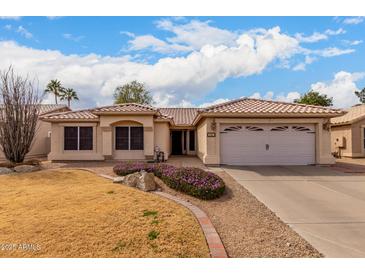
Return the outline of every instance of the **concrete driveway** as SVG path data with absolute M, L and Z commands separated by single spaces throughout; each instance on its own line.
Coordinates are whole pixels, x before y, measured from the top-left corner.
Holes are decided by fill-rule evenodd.
M 240 167 L 222 166 L 223 169 L 267 206 L 326 257 L 365 257 L 365 175 L 343 173 L 326 167 L 306 166 L 275 166 Z

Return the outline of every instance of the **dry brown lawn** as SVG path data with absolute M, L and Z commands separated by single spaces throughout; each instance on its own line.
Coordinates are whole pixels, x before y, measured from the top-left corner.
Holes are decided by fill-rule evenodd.
M 194 216 L 187 209 L 154 194 L 147 193 L 118 184 L 114 184 L 110 181 L 97 176 L 90 172 L 78 170 L 47 170 L 32 173 L 17 175 L 0 175 L 0 257 L 209 257 L 209 251 L 202 231 Z

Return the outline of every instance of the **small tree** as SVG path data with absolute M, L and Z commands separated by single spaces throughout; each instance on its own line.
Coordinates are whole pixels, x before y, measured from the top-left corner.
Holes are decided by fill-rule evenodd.
M 365 102 L 365 88 L 364 88 L 360 91 L 355 91 L 355 95 L 359 98 L 360 101 L 363 105 Z
M 60 81 L 56 79 L 54 80 L 52 80 L 48 83 L 46 88 L 44 92 L 47 93 L 53 94 L 55 98 L 55 104 L 58 104 L 58 100 L 57 99 L 60 95 L 64 89 L 62 86 Z
M 114 103 L 116 104 L 127 103 L 134 103 L 145 104 L 149 105 L 153 102 L 152 98 L 146 88 L 144 84 L 136 81 L 131 82 L 123 85 L 116 88 L 114 94 Z
M 68 104 L 68 107 L 70 107 L 71 101 L 74 100 L 79 100 L 77 93 L 74 89 L 70 88 L 65 88 L 67 89 L 62 90 L 60 94 L 60 99 L 63 100 L 67 100 Z
M 333 105 L 333 98 L 331 97 L 327 97 L 327 95 L 323 94 L 321 94 L 318 92 L 312 90 L 303 95 L 298 99 L 294 100 L 295 103 L 298 103 L 311 105 L 324 106 L 328 107 Z
M 11 66 L 8 70 L 0 73 L 0 98 L 1 102 L 0 117 L 0 146 L 7 160 L 11 162 L 18 163 L 23 162 L 26 155 L 29 151 L 34 137 L 35 135 L 39 112 L 38 110 L 41 100 L 38 96 L 38 90 L 34 85 L 34 81 L 30 81 L 27 76 L 26 78 L 16 74 Z

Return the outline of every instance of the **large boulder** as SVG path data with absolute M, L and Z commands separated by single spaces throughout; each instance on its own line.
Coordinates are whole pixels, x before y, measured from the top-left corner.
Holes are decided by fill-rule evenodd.
M 21 173 L 37 171 L 40 170 L 40 166 L 26 165 L 19 165 L 15 167 L 14 166 L 14 171 L 17 172 Z
M 4 167 L 0 167 L 0 175 L 12 173 L 14 172 L 12 169 Z
M 144 191 L 152 191 L 156 190 L 156 184 L 154 178 L 155 177 L 153 173 L 147 173 L 146 171 L 142 170 L 140 173 L 139 179 L 137 183 L 137 188 Z
M 140 173 L 138 172 L 134 172 L 136 173 L 130 174 L 125 176 L 124 179 L 123 183 L 128 186 L 132 187 L 136 187 L 138 182 L 139 182 Z

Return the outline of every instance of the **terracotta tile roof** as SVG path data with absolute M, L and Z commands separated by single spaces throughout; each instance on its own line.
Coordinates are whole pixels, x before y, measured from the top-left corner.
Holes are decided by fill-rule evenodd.
M 258 99 L 246 98 L 239 99 L 208 107 L 200 110 L 199 112 L 204 113 L 222 113 L 245 114 L 301 114 L 305 115 L 308 114 L 321 115 L 336 116 L 346 113 L 342 110 L 325 107 L 309 105 L 292 103 L 273 101 Z
M 346 114 L 342 116 L 334 118 L 331 119 L 331 123 L 334 124 L 350 124 L 359 120 L 364 119 L 365 119 L 365 104 L 359 104 L 361 105 L 356 105 L 350 108 Z
M 106 106 L 95 108 L 91 110 L 92 112 L 96 113 L 115 112 L 156 112 L 157 110 L 156 108 L 146 105 L 139 104 L 135 103 L 128 103 L 124 104 L 121 104 Z
M 71 111 L 55 113 L 44 115 L 42 118 L 45 120 L 55 120 L 60 121 L 65 120 L 63 121 L 74 120 L 88 120 L 86 121 L 93 120 L 98 120 L 99 117 L 91 112 L 90 110 L 81 110 L 77 111 Z
M 39 111 L 39 115 L 44 115 L 48 113 L 64 110 L 70 110 L 67 105 L 63 104 L 39 104 L 38 107 Z M 3 107 L 2 103 L 1 105 L 0 103 L 0 109 L 4 108 Z
M 180 126 L 187 126 L 192 125 L 193 121 L 196 117 L 198 113 L 199 108 L 159 108 L 159 109 L 161 113 L 166 115 L 172 117 L 175 124 L 175 125 Z
M 70 110 L 68 106 L 64 104 L 41 104 L 39 105 L 40 109 L 40 115 L 43 115 L 52 112 L 59 111 L 63 109 L 68 110 Z

